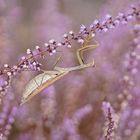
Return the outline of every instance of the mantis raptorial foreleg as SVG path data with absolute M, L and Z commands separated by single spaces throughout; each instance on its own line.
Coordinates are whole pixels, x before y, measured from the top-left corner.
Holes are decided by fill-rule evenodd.
M 95 48 L 100 45 L 95 41 L 95 44 L 91 45 L 88 45 L 89 43 L 93 38 L 93 37 L 89 35 L 87 38 L 87 40 L 86 38 L 82 46 L 77 50 L 76 55 L 77 53 L 77 58 L 79 62 L 80 65 L 83 65 L 84 64 L 83 53 L 83 52 L 93 48 Z
M 81 69 L 88 67 L 90 67 L 94 66 L 94 59 L 93 61 L 89 63 L 85 63 L 83 57 L 83 53 L 88 50 L 94 48 L 95 48 L 99 45 L 98 44 L 97 42 L 96 44 L 83 46 L 81 48 L 77 49 L 76 56 L 77 54 L 78 63 L 79 61 L 80 65 L 74 67 L 66 68 L 55 67 L 55 70 L 59 70 L 57 71 L 62 70 L 63 70 L 68 72 Z M 85 42 L 84 45 L 86 44 Z
M 80 65 L 84 65 L 83 52 L 88 50 L 91 49 L 95 48 L 99 45 L 97 44 L 93 44 L 95 45 L 87 45 L 78 49 L 76 53 L 77 54 L 77 58 L 79 62 Z

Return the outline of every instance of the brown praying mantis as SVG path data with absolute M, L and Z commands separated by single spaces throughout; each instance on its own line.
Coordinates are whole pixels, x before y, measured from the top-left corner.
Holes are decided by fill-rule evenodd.
M 20 105 L 22 105 L 36 95 L 41 92 L 49 86 L 53 84 L 53 83 L 57 81 L 66 75 L 70 72 L 77 70 L 80 70 L 86 68 L 95 66 L 94 59 L 92 62 L 88 63 L 84 63 L 83 54 L 85 51 L 90 49 L 95 48 L 98 46 L 98 43 L 96 43 L 92 45 L 88 45 L 89 42 L 92 38 L 90 35 L 84 42 L 82 46 L 79 49 L 78 48 L 76 53 L 78 61 L 80 65 L 72 67 L 67 68 L 57 67 L 55 66 L 53 70 L 51 71 L 47 71 L 41 70 L 44 72 L 38 75 L 30 81 L 29 82 L 26 86 L 22 96 L 21 103 Z

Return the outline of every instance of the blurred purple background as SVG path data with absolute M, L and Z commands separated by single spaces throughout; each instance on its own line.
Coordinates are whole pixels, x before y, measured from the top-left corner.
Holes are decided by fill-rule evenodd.
M 96 66 L 95 68 L 90 68 L 79 71 L 73 72 L 58 81 L 41 93 L 33 98 L 27 103 L 22 106 L 18 106 L 26 84 L 31 79 L 39 73 L 33 72 L 23 72 L 15 77 L 12 81 L 11 86 L 8 90 L 4 99 L 3 104 L 0 108 L 0 140 L 105 140 L 139 140 L 140 136 L 139 132 L 140 128 L 140 101 L 139 88 L 140 78 L 138 77 L 140 52 L 139 50 L 140 42 L 140 21 L 138 19 L 125 25 L 120 25 L 114 29 L 105 33 L 99 34 L 94 38 L 100 44 L 98 48 L 90 52 L 85 54 L 86 61 L 91 61 L 94 57 Z M 15 65 L 18 61 L 25 53 L 28 48 L 33 49 L 37 45 L 42 46 L 51 39 L 61 41 L 63 34 L 72 30 L 77 33 L 82 24 L 88 26 L 96 19 L 102 20 L 106 14 L 111 14 L 113 18 L 120 12 L 129 11 L 129 8 L 133 1 L 129 0 L 58 0 L 0 0 L 0 66 L 2 67 L 5 63 L 11 66 Z M 75 44 L 70 48 L 61 48 L 63 55 L 60 62 L 59 61 L 58 66 L 67 67 L 78 65 L 78 62 L 76 56 L 76 51 L 79 46 Z M 57 53 L 53 56 L 47 56 L 44 60 L 40 60 L 44 69 L 50 70 L 60 53 Z M 110 110 L 113 123 L 113 128 L 111 134 L 107 133 L 108 125 L 110 123 L 107 117 L 109 112 L 108 107 Z M 108 134 L 110 138 L 104 138 Z M 1 83 L 3 82 L 1 77 Z

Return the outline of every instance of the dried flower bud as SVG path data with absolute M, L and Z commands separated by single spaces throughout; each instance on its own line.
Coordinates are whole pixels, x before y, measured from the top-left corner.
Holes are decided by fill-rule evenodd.
M 47 47 L 50 45 L 47 43 L 44 44 L 46 48 Z
M 7 75 L 10 76 L 13 74 L 11 72 L 7 72 Z
M 73 47 L 69 44 L 66 46 L 69 48 Z
M 67 36 L 69 35 L 65 34 L 62 36 L 66 39 L 69 37 Z
M 35 46 L 35 47 L 38 51 L 40 48 L 39 46 Z
M 57 43 L 57 46 L 60 47 L 63 45 L 61 43 Z
M 73 31 L 69 31 L 70 36 L 71 35 L 74 35 L 74 32 Z
M 4 64 L 5 69 L 6 68 L 9 68 L 9 65 L 8 64 Z
M 94 20 L 93 24 L 95 25 L 99 24 L 99 21 L 98 20 Z
M 85 25 L 81 25 L 80 30 L 80 32 L 82 32 L 86 30 L 86 26 Z
M 79 43 L 83 44 L 84 42 L 84 40 L 82 39 L 78 39 L 78 43 Z
M 48 41 L 50 42 L 48 43 L 55 44 L 56 43 L 54 39 L 52 39 Z
M 27 49 L 26 53 L 29 54 L 31 54 L 31 50 L 29 49 Z
M 110 14 L 107 14 L 105 17 L 106 21 L 107 20 L 112 18 Z

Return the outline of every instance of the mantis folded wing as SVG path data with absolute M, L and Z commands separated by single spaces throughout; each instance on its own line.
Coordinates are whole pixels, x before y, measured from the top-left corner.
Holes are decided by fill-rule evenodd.
M 60 79 L 66 75 L 70 72 L 76 70 L 84 69 L 85 68 L 94 66 L 94 59 L 92 62 L 85 64 L 83 59 L 83 55 L 82 55 L 84 51 L 87 51 L 85 50 L 97 47 L 97 44 L 91 45 L 85 45 L 85 43 L 82 47 L 77 50 L 77 57 L 80 64 L 80 65 L 74 67 L 64 68 L 58 67 L 54 67 L 54 70 L 50 71 L 45 71 L 42 73 L 38 75 L 30 81 L 29 82 L 26 86 L 24 92 L 22 96 L 21 105 L 28 101 L 29 100 L 34 96 L 42 91 L 46 88 L 51 85 L 56 81 Z

